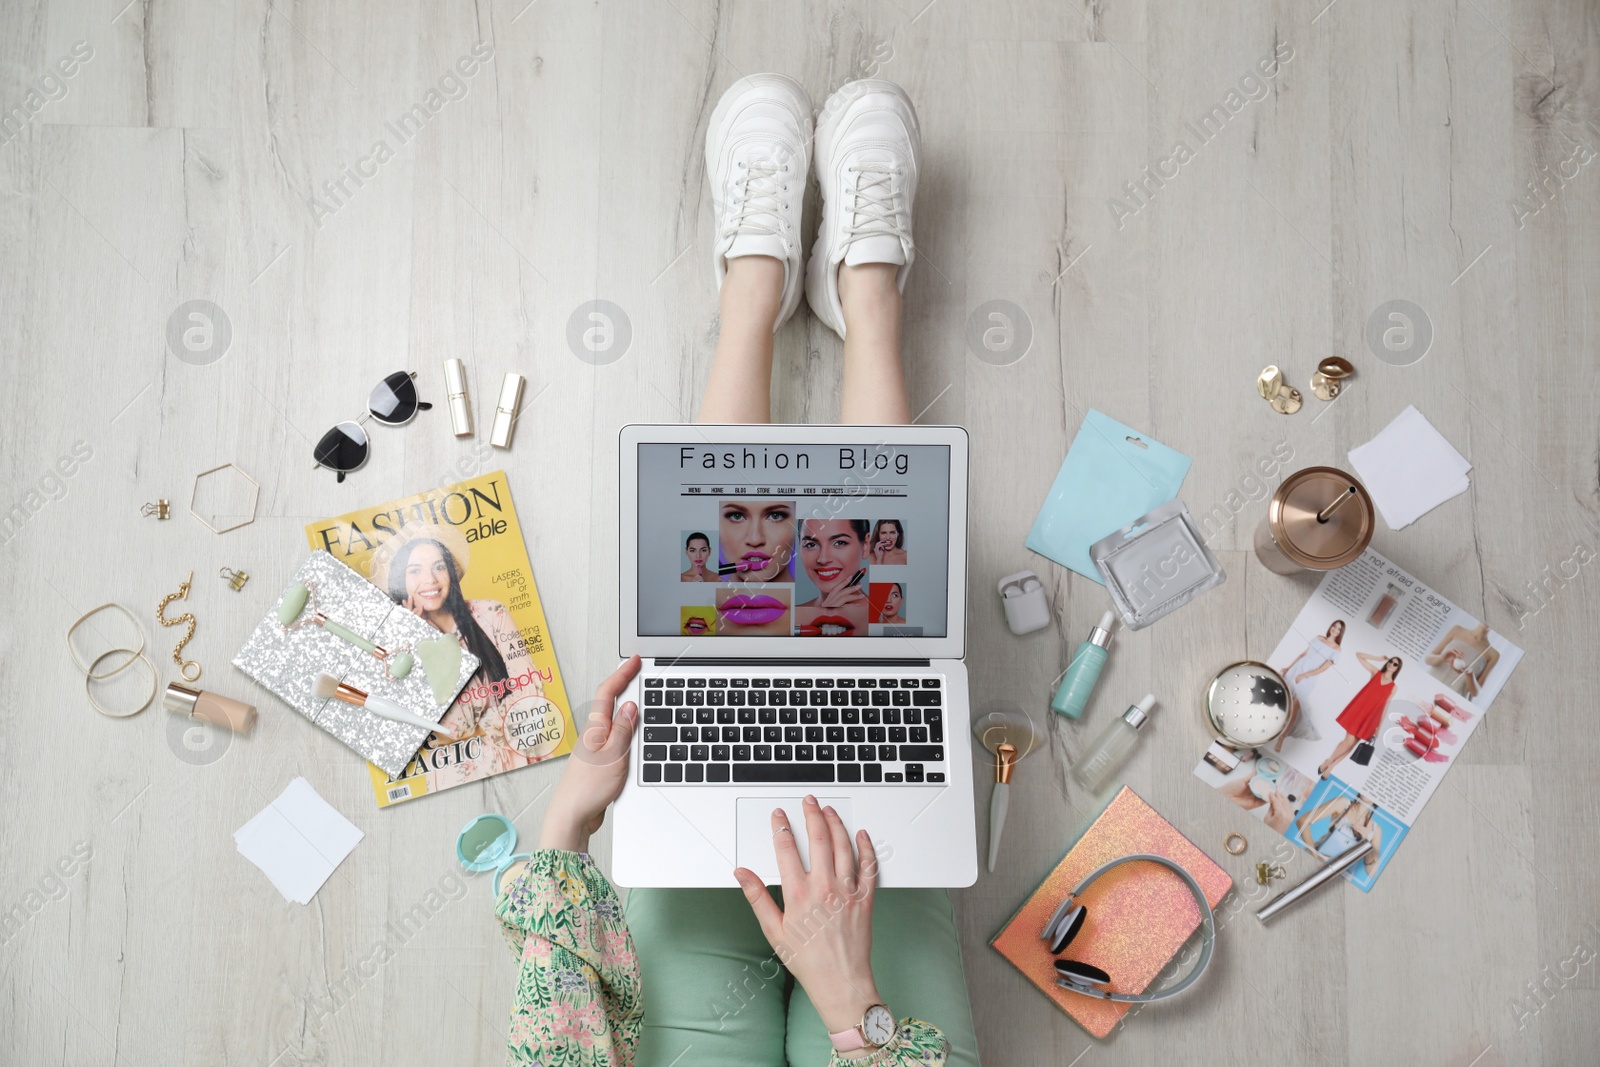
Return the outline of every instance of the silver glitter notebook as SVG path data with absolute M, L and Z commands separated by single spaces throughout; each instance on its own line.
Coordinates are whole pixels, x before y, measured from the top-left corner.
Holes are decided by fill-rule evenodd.
M 323 671 L 373 696 L 388 698 L 420 717 L 437 723 L 480 665 L 479 658 L 463 650 L 456 679 L 441 679 L 435 688 L 419 658 L 402 679 L 391 678 L 386 663 L 310 620 L 316 612 L 390 652 L 392 659 L 426 641 L 455 640 L 395 603 L 384 592 L 325 551 L 313 551 L 232 662 L 312 722 L 391 775 L 399 775 L 429 734 L 419 727 L 391 721 L 344 702 L 314 696 L 313 681 Z M 292 627 L 280 622 L 279 609 L 289 591 L 305 584 L 314 592 Z M 440 703 L 436 696 L 447 693 L 449 698 Z

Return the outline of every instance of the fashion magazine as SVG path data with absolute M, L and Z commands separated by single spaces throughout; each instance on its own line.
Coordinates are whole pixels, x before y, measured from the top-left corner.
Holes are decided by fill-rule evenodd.
M 1369 890 L 1523 656 L 1523 650 L 1370 548 L 1352 563 L 1326 574 L 1266 662 L 1287 682 L 1288 724 L 1275 740 L 1245 751 L 1214 743 L 1195 769 L 1196 776 L 1297 845 L 1329 859 L 1368 839 L 1375 848 L 1343 875 L 1364 891 Z
M 452 634 L 482 663 L 439 722 L 451 736 L 431 735 L 408 766 L 394 777 L 369 764 L 377 805 L 386 807 L 570 753 L 576 740 L 569 705 L 505 473 L 499 471 L 310 524 L 305 528 L 310 547 L 325 550 L 372 582 L 399 605 L 443 633 Z

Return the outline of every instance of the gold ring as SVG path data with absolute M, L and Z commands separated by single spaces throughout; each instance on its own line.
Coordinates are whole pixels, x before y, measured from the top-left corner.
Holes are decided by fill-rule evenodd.
M 1232 855 L 1242 855 L 1248 848 L 1248 841 L 1240 834 L 1236 832 L 1227 835 L 1224 841 L 1225 850 Z

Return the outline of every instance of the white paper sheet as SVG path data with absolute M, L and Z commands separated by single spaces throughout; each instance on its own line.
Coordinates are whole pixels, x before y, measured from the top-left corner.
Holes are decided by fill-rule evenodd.
M 322 798 L 304 777 L 295 778 L 275 800 L 233 834 L 239 852 L 263 871 L 286 899 L 303 905 L 309 902 L 365 834 Z
M 1468 489 L 1470 464 L 1415 407 L 1409 406 L 1370 441 L 1349 451 L 1349 460 L 1389 527 L 1395 531 L 1407 526 L 1432 509 Z

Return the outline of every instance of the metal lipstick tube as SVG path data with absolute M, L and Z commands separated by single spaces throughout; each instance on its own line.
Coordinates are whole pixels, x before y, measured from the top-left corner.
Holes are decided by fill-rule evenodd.
M 471 436 L 473 432 L 472 418 L 468 394 L 464 362 L 456 357 L 445 361 L 444 370 L 447 397 L 453 433 L 458 437 Z
M 1305 898 L 1345 870 L 1364 858 L 1373 849 L 1373 842 L 1369 839 L 1358 843 L 1328 862 L 1298 884 L 1287 889 L 1274 898 L 1256 912 L 1256 917 L 1264 923 Z

